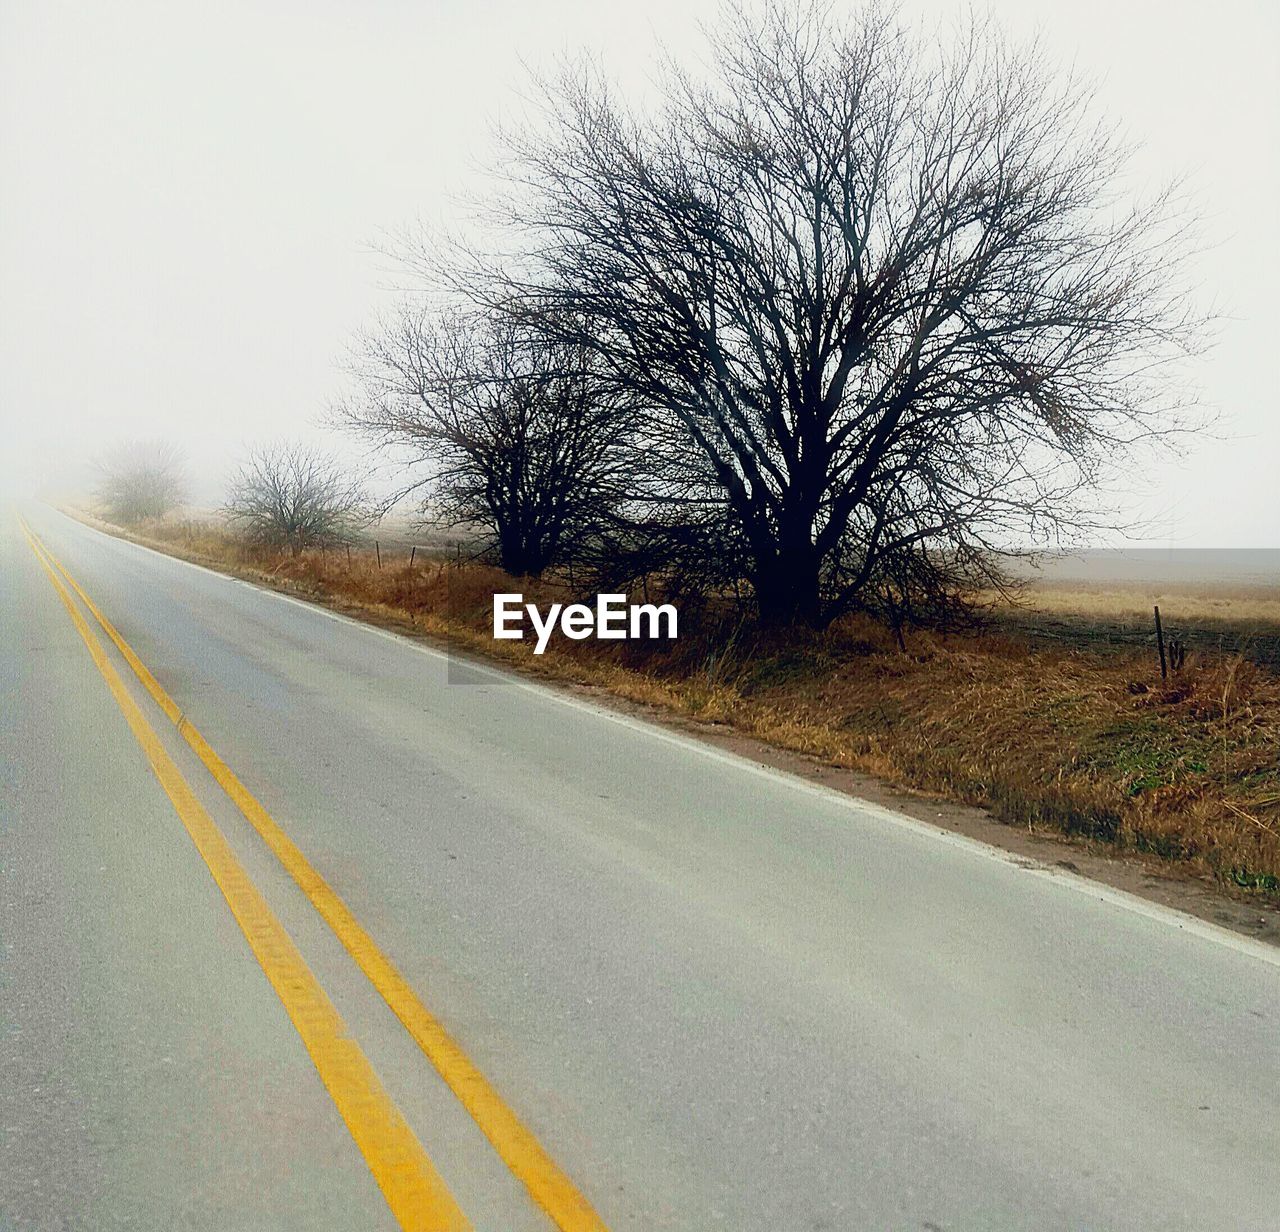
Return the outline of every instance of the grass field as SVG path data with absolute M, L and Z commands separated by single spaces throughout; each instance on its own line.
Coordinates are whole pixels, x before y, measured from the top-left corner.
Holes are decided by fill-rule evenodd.
M 492 593 L 517 588 L 539 603 L 583 597 L 553 583 L 519 584 L 494 569 L 464 564 L 388 546 L 379 562 L 373 550 L 314 552 L 295 558 L 251 552 L 215 525 L 177 523 L 150 529 L 149 541 L 222 569 L 253 577 L 550 677 L 600 686 L 624 698 L 710 721 L 913 791 L 985 807 L 1010 824 L 1065 834 L 1112 849 L 1143 852 L 1246 893 L 1280 900 L 1280 675 L 1242 651 L 1280 633 L 1280 594 L 1184 586 L 1181 594 L 1159 592 L 1174 629 L 1219 636 L 1219 646 L 1190 639 L 1186 667 L 1162 681 L 1147 626 L 1150 593 L 1076 583 L 1028 588 L 1023 610 L 997 610 L 985 628 L 961 634 L 909 633 L 904 654 L 887 630 L 862 617 L 824 633 L 767 638 L 732 611 L 683 608 L 677 643 L 554 641 L 544 656 L 533 657 L 530 643 L 492 640 Z
M 1157 603 L 1175 622 L 1221 622 L 1236 628 L 1257 626 L 1280 631 L 1280 586 L 1217 586 L 1185 587 L 1177 590 L 1125 588 L 1103 583 L 1047 583 L 1027 585 L 1022 595 L 1022 602 L 1035 611 L 1053 615 L 1083 616 L 1091 619 L 1147 625 L 1151 623 L 1153 606 Z
M 1135 585 L 1126 581 L 1078 578 L 1034 580 L 1024 585 L 1017 605 L 999 604 L 995 595 L 982 596 L 996 605 L 992 615 L 999 626 L 1039 643 L 1054 642 L 1099 648 L 1145 648 L 1154 655 L 1155 640 L 1153 607 L 1159 605 L 1165 636 L 1203 654 L 1236 655 L 1280 671 L 1280 579 L 1274 584 L 1232 581 L 1194 583 L 1185 578 L 1175 583 Z

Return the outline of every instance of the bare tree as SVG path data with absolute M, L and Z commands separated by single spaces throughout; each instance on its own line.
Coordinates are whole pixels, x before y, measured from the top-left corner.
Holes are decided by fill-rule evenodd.
M 873 8 L 843 25 L 824 7 L 777 6 L 719 29 L 707 80 L 672 70 L 661 110 L 633 114 L 590 68 L 570 68 L 543 86 L 551 123 L 509 136 L 511 191 L 497 215 L 521 237 L 522 255 L 484 268 L 506 303 L 523 305 L 554 344 L 590 352 L 615 387 L 647 412 L 639 494 L 683 510 L 695 525 L 724 525 L 766 622 L 822 624 L 854 606 L 952 610 L 963 587 L 998 578 L 994 551 L 1032 536 L 1044 541 L 1087 523 L 1096 484 L 1137 445 L 1178 427 L 1169 368 L 1195 344 L 1199 326 L 1175 277 L 1188 240 L 1172 192 L 1135 206 L 1123 191 L 1128 151 L 1093 111 L 1080 81 L 1057 78 L 1035 49 L 1016 51 L 979 23 L 950 48 L 928 44 Z
M 362 393 L 339 412 L 347 425 L 408 463 L 411 478 L 394 499 L 418 494 L 425 512 L 449 524 L 465 523 L 488 531 L 488 546 L 503 569 L 515 575 L 536 576 L 575 553 L 610 520 L 624 486 L 626 422 L 616 393 L 601 388 L 589 349 L 548 340 L 532 321 L 517 321 L 502 312 L 436 312 L 407 305 L 399 315 L 362 341 L 354 367 Z
M 161 518 L 182 504 L 186 493 L 185 467 L 181 451 L 172 443 L 164 441 L 138 442 L 119 443 L 95 462 L 97 480 L 94 493 L 97 509 L 106 520 L 131 527 L 147 520 Z
M 312 446 L 285 441 L 253 450 L 232 480 L 223 510 L 231 523 L 252 543 L 277 548 L 287 548 L 295 557 L 305 549 L 345 541 L 374 518 L 372 507 L 360 483 L 348 476 L 335 458 Z

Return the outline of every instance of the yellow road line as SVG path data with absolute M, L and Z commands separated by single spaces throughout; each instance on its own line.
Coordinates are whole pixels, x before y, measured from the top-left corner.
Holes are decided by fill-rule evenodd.
M 609 1232 L 588 1201 L 440 1023 L 343 902 L 283 830 L 205 740 L 114 627 L 52 553 L 44 550 L 124 657 L 134 673 L 312 903 L 478 1125 L 503 1161 L 562 1232 Z
M 408 1232 L 464 1232 L 471 1228 L 423 1148 L 380 1083 L 376 1073 L 282 925 L 277 920 L 143 714 L 72 599 L 24 521 L 23 530 L 168 797 L 213 876 L 256 957 L 280 999 L 401 1228 Z

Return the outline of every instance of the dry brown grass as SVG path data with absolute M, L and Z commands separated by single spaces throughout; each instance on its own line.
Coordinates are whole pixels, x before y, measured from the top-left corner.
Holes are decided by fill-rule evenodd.
M 1149 654 L 1125 649 L 1042 647 L 1006 633 L 914 634 L 904 655 L 886 630 L 860 618 L 824 634 L 769 640 L 726 613 L 683 608 L 681 637 L 675 644 L 554 640 L 544 656 L 534 657 L 530 643 L 491 638 L 492 593 L 522 588 L 531 602 L 567 598 L 565 588 L 548 583 L 516 586 L 499 571 L 419 556 L 412 569 L 403 550 L 385 554 L 380 569 L 371 551 L 309 553 L 298 559 L 256 554 L 213 525 L 178 524 L 152 532 L 170 550 L 429 634 L 538 674 L 600 686 L 628 699 L 727 725 L 780 746 L 878 776 L 898 786 L 987 807 L 1004 821 L 1152 854 L 1252 893 L 1280 893 L 1280 677 L 1237 656 L 1228 658 L 1193 651 L 1183 672 L 1163 685 Z

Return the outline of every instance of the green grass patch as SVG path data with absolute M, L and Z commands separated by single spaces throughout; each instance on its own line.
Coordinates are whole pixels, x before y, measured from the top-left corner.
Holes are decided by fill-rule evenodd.
M 1194 776 L 1204 776 L 1211 770 L 1212 742 L 1158 715 L 1145 715 L 1134 719 L 1127 719 L 1098 731 L 1086 743 L 1081 761 L 1098 773 L 1119 780 L 1130 799 L 1155 789 L 1172 785 Z

